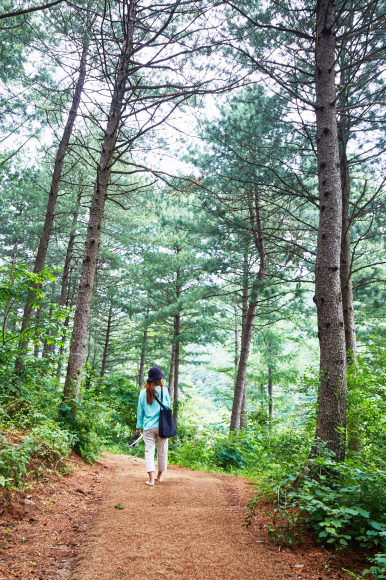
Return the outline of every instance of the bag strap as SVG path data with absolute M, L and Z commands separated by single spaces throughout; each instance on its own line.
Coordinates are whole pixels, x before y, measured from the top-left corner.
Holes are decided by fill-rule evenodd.
M 169 408 L 167 406 L 163 404 L 163 389 L 161 386 L 161 402 L 156 395 L 155 393 L 154 398 L 158 403 L 159 403 L 164 410 Z

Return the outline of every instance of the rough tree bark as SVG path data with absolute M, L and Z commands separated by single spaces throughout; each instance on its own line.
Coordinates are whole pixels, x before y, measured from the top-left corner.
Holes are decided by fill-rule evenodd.
M 328 0 L 320 0 L 316 6 L 317 13 L 316 64 L 316 133 L 319 188 L 319 223 L 315 272 L 315 301 L 317 308 L 318 332 L 320 348 L 320 373 L 319 404 L 316 434 L 316 438 L 327 445 L 339 461 L 343 460 L 345 453 L 344 431 L 346 424 L 346 358 L 343 313 L 341 298 L 340 275 L 340 263 L 342 216 L 342 194 L 340 177 L 336 109 L 335 72 L 335 36 L 334 27 L 335 11 L 334 4 Z
M 245 323 L 247 315 L 248 309 L 249 281 L 249 270 L 248 251 L 244 252 L 243 273 L 243 281 L 242 304 L 242 336 L 245 329 Z M 243 392 L 241 405 L 239 419 L 239 423 L 238 428 L 242 429 L 246 427 L 247 421 L 247 377 L 245 376 L 243 387 Z
M 174 382 L 173 386 L 174 390 L 173 397 L 173 417 L 177 426 L 178 417 L 179 397 L 179 365 L 180 345 L 179 341 L 180 329 L 180 316 L 179 314 L 174 317 L 174 335 L 176 339 L 175 345 L 174 372 Z
M 51 350 L 50 351 L 51 344 L 48 344 L 48 340 L 47 335 L 44 341 L 42 354 L 42 358 L 48 358 L 49 354 L 50 354 Z M 53 306 L 52 303 L 49 309 L 48 317 L 48 321 L 49 319 L 51 322 L 53 310 Z M 52 342 L 52 346 L 54 346 L 53 344 Z
M 145 319 L 145 326 L 143 334 L 142 346 L 140 358 L 139 374 L 138 379 L 139 386 L 140 390 L 143 386 L 144 382 L 144 369 L 146 352 L 147 342 L 147 336 L 148 332 L 147 323 Z
M 76 309 L 75 315 L 66 377 L 63 394 L 63 405 L 68 406 L 69 401 L 75 399 L 79 402 L 81 391 L 81 383 L 84 364 L 90 308 L 96 269 L 102 221 L 111 169 L 111 164 L 120 125 L 128 72 L 132 51 L 133 38 L 136 13 L 137 0 L 131 0 L 128 7 L 121 52 L 118 64 L 100 159 L 97 170 L 97 177 L 90 209 L 86 240 Z M 71 404 L 73 414 L 76 410 L 75 405 Z
M 60 306 L 64 306 L 66 302 L 68 283 L 69 280 L 70 266 L 73 255 L 74 242 L 75 242 L 77 224 L 79 216 L 80 206 L 82 194 L 82 189 L 79 189 L 75 209 L 74 209 L 69 239 L 67 247 L 65 261 L 62 276 L 61 293 L 59 303 Z
M 88 38 L 86 38 L 83 47 L 79 69 L 79 76 L 76 85 L 71 107 L 59 146 L 57 152 L 55 160 L 53 173 L 43 229 L 38 248 L 33 271 L 37 273 L 42 271 L 45 265 L 46 256 L 53 225 L 56 205 L 58 196 L 63 165 L 76 118 L 86 77 L 87 57 L 89 46 Z M 33 314 L 33 308 L 31 304 L 35 296 L 35 292 L 36 286 L 31 286 L 24 309 L 22 324 L 21 329 L 21 334 L 26 329 Z M 15 370 L 21 370 L 23 367 L 23 356 L 19 356 L 15 363 Z M 23 339 L 21 345 L 22 354 L 26 352 L 28 348 L 28 342 Z
M 171 351 L 171 360 L 169 376 L 169 380 L 168 389 L 171 400 L 174 396 L 174 382 L 175 362 L 175 345 L 173 341 Z
M 42 312 L 42 308 L 38 308 L 37 307 L 35 316 L 36 318 L 36 326 L 38 327 L 40 323 Z M 39 341 L 36 340 L 36 341 L 34 345 L 34 356 L 37 358 L 39 355 L 39 351 L 40 345 Z
M 178 421 L 179 393 L 179 374 L 180 352 L 180 343 L 179 339 L 180 333 L 180 313 L 178 312 L 174 318 L 174 381 L 173 412 L 173 416 L 176 426 Z M 181 294 L 180 271 L 181 270 L 177 269 L 176 276 L 176 298 L 178 303 Z M 177 256 L 181 249 L 178 246 L 176 250 Z
M 68 306 L 72 308 L 74 304 L 76 295 L 76 288 L 71 289 L 71 274 L 68 278 L 67 289 L 67 294 L 64 305 Z M 66 335 L 64 333 L 62 336 L 57 371 L 57 375 L 56 373 L 57 378 L 60 378 L 61 374 L 65 344 Z M 67 315 L 64 322 L 64 329 L 68 328 L 71 316 Z
M 105 374 L 107 362 L 108 352 L 110 340 L 111 331 L 112 313 L 112 302 L 110 302 L 107 325 L 105 340 L 104 350 L 103 353 L 100 375 L 101 380 L 100 383 L 103 384 L 103 379 Z
M 264 406 L 265 398 L 265 394 L 264 383 L 261 383 L 259 388 L 260 390 L 261 404 L 261 408 L 264 409 L 265 405 Z
M 248 308 L 249 282 L 249 272 L 248 251 L 244 252 L 243 267 L 243 275 L 242 298 L 241 332 L 241 343 L 242 345 L 245 329 L 245 324 Z M 238 330 L 237 315 L 237 306 L 235 303 L 235 317 L 236 321 L 235 330 L 235 388 L 236 390 L 237 375 L 239 360 L 240 339 Z M 242 388 L 243 390 L 241 406 L 236 421 L 236 429 L 240 428 L 241 417 L 242 411 L 246 409 L 246 377 L 245 382 Z
M 340 263 L 340 275 L 343 313 L 347 359 L 348 362 L 356 362 L 357 352 L 355 326 L 355 319 L 353 299 L 353 292 L 351 270 L 350 229 L 349 204 L 350 202 L 350 176 L 349 167 L 346 150 L 348 139 L 348 130 L 343 119 L 339 124 L 339 142 L 340 170 L 342 194 L 342 233 Z
M 62 275 L 61 292 L 59 302 L 59 306 L 63 307 L 66 303 L 68 283 L 69 280 L 70 266 L 73 255 L 73 249 L 76 235 L 76 231 L 77 223 L 79 215 L 80 205 L 82 194 L 82 189 L 79 190 L 76 203 L 73 215 L 70 234 L 66 252 L 65 262 Z M 47 345 L 47 353 L 53 353 L 55 344 L 53 342 Z
M 273 415 L 273 385 L 272 372 L 272 368 L 270 364 L 269 363 L 268 372 L 268 394 L 269 404 L 268 408 L 269 416 L 270 421 L 272 421 Z
M 351 189 L 350 186 L 350 172 L 346 149 L 349 137 L 349 128 L 345 119 L 341 119 L 338 125 L 339 138 L 340 169 L 342 193 L 342 233 L 340 263 L 340 276 L 342 297 L 343 317 L 344 321 L 346 358 L 348 364 L 356 364 L 357 358 L 357 350 L 355 326 L 355 316 L 353 298 L 353 292 L 351 271 L 352 267 L 350 245 L 350 224 L 349 209 Z M 358 452 L 361 448 L 360 425 L 358 421 L 356 424 L 347 424 L 347 446 L 351 451 Z M 341 84 L 346 82 L 345 78 L 341 78 Z
M 231 414 L 230 429 L 233 430 L 238 429 L 240 413 L 247 373 L 247 368 L 249 357 L 254 321 L 256 312 L 259 289 L 265 278 L 267 269 L 267 264 L 264 245 L 264 240 L 259 199 L 257 192 L 253 196 L 248 194 L 248 201 L 251 230 L 256 248 L 260 259 L 259 270 L 253 281 L 251 293 L 243 327 L 239 364 L 237 372 L 235 390 Z
M 3 334 L 3 341 L 5 341 L 5 334 L 7 330 L 9 317 L 9 313 L 11 309 L 11 299 L 9 298 L 6 302 L 5 306 L 3 324 L 2 332 Z M 10 284 L 13 285 L 14 275 L 15 274 L 14 269 L 16 265 L 16 261 L 18 244 L 18 239 L 16 239 L 14 243 L 13 251 L 12 256 L 11 273 L 10 278 Z M 21 209 L 18 215 L 21 215 Z
M 236 379 L 237 372 L 239 357 L 239 352 L 240 342 L 239 331 L 238 318 L 237 309 L 237 305 L 235 302 L 235 353 L 234 357 L 235 377 L 235 381 Z

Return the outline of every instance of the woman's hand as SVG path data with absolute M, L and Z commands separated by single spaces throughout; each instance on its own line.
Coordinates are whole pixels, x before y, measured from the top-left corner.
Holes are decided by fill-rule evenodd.
M 141 434 L 141 430 L 140 429 L 136 429 L 136 435 L 140 435 Z

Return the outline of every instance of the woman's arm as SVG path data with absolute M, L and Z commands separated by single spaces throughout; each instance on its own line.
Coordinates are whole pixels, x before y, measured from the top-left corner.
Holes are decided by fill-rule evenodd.
M 138 399 L 137 414 L 136 435 L 140 434 L 141 430 L 143 427 L 144 411 L 141 398 L 141 392 Z

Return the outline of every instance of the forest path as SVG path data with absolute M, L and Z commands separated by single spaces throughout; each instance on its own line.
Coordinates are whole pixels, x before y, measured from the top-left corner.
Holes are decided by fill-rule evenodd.
M 229 491 L 229 481 L 236 480 L 244 486 L 244 481 L 240 478 L 196 472 L 172 466 L 165 475 L 165 481 L 151 488 L 144 483 L 147 477 L 143 460 L 128 456 L 118 456 L 108 455 L 105 462 L 116 468 L 109 488 L 77 557 L 70 580 L 115 580 L 121 578 L 136 580 L 153 580 L 166 577 L 170 580 L 287 580 L 294 577 L 289 567 L 278 558 L 278 554 L 266 543 L 257 543 L 254 534 L 243 526 L 243 516 L 240 510 L 232 504 Z M 114 507 L 119 504 L 125 508 L 120 510 Z

